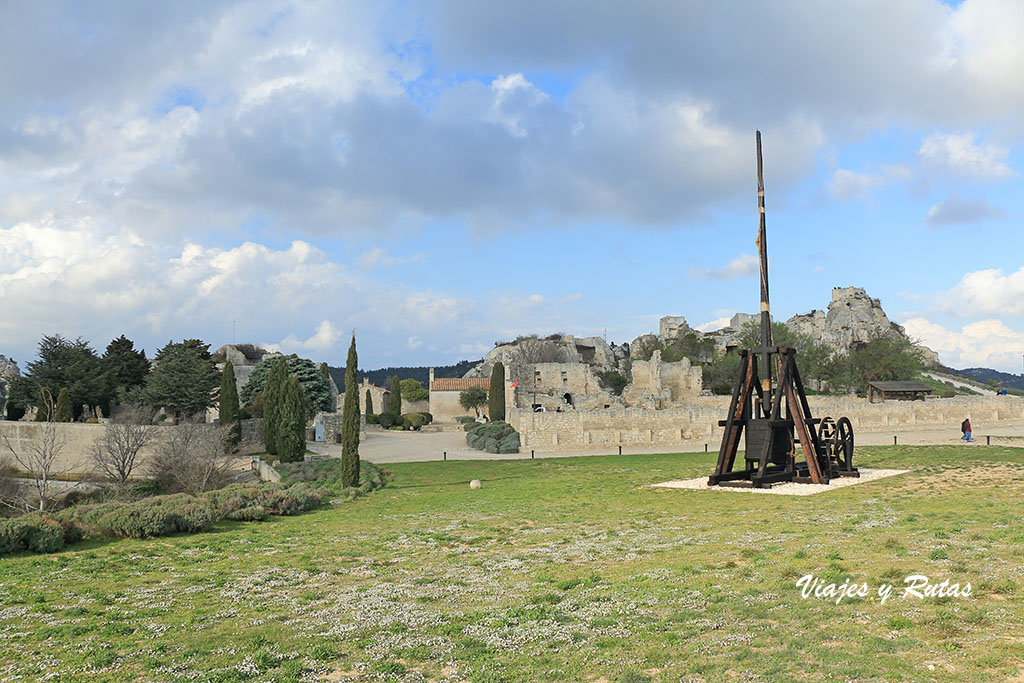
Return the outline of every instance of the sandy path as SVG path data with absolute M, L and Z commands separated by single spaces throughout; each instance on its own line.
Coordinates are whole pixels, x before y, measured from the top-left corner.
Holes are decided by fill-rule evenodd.
M 360 456 L 371 462 L 378 463 L 432 461 L 442 460 L 446 451 L 449 460 L 486 459 L 502 460 L 530 458 L 530 451 L 507 455 L 491 454 L 471 449 L 466 445 L 464 432 L 408 432 L 370 431 L 360 445 Z M 953 429 L 892 430 L 884 432 L 859 432 L 854 434 L 858 445 L 892 445 L 894 435 L 899 445 L 960 445 L 960 435 L 955 425 Z M 975 425 L 975 445 L 986 443 L 986 435 L 990 435 L 992 445 L 1024 445 L 1024 425 L 1001 425 L 989 429 L 982 425 Z M 719 444 L 692 441 L 680 444 L 659 446 L 623 446 L 622 454 L 696 452 L 717 452 Z M 535 457 L 566 457 L 615 454 L 618 449 L 597 448 L 569 451 L 535 451 Z M 308 449 L 325 455 L 340 456 L 340 444 L 308 443 Z

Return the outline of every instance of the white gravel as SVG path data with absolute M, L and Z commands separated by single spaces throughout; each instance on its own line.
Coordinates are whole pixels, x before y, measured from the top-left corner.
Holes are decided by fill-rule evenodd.
M 791 482 L 775 484 L 770 488 L 757 488 L 726 486 L 708 486 L 708 476 L 691 479 L 670 481 L 650 485 L 654 487 L 699 490 L 802 496 L 806 496 L 855 485 L 905 473 L 911 470 L 885 469 L 875 469 L 859 468 L 861 477 L 845 477 L 831 480 L 830 484 L 807 484 Z

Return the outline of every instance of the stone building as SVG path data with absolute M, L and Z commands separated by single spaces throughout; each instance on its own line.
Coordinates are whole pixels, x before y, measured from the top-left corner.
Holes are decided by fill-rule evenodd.
M 512 401 L 506 400 L 506 406 L 556 412 L 578 409 L 603 409 L 620 403 L 619 399 L 603 388 L 594 370 L 590 365 L 582 363 L 533 363 L 520 369 L 516 378 L 512 378 L 510 369 L 506 368 L 506 385 L 512 384 Z
M 459 393 L 471 387 L 480 387 L 489 391 L 490 383 L 489 378 L 434 378 L 434 368 L 429 368 L 429 412 L 432 416 L 434 422 L 453 422 L 457 416 L 475 416 L 474 412 L 463 409 L 459 403 Z M 481 414 L 486 414 L 487 410 L 486 405 L 481 409 Z
M 667 362 L 662 359 L 660 350 L 654 350 L 649 361 L 632 361 L 632 381 L 623 392 L 622 399 L 626 406 L 653 409 L 685 404 L 701 394 L 702 386 L 702 369 L 698 366 L 692 366 L 688 359 L 684 358 L 676 362 Z
M 361 414 L 365 415 L 367 411 L 366 400 L 367 391 L 369 390 L 374 414 L 379 414 L 386 411 L 390 404 L 390 391 L 372 384 L 364 376 L 363 383 L 358 387 L 359 405 Z M 336 396 L 336 412 L 341 413 L 343 409 L 345 393 L 341 393 Z

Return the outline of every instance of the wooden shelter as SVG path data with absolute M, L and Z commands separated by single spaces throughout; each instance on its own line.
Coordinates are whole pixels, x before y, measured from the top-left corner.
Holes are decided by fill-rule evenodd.
M 887 399 L 900 400 L 923 400 L 926 395 L 934 392 L 932 388 L 920 382 L 912 381 L 873 381 L 867 383 L 867 390 L 869 403 L 874 403 L 875 394 L 882 396 L 879 402 L 883 402 Z

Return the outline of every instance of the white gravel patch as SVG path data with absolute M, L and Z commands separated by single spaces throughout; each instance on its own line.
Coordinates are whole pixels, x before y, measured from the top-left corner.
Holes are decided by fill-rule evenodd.
M 843 477 L 831 480 L 830 484 L 808 484 L 792 482 L 774 484 L 771 488 L 761 488 L 726 486 L 708 486 L 708 476 L 691 479 L 671 481 L 653 484 L 650 486 L 667 488 L 750 493 L 802 496 L 806 496 L 872 481 L 909 472 L 911 470 L 887 469 L 875 469 L 859 468 L 861 477 Z

